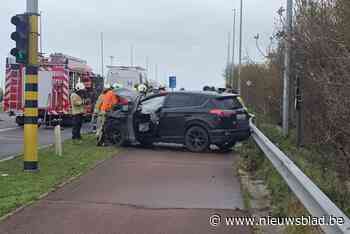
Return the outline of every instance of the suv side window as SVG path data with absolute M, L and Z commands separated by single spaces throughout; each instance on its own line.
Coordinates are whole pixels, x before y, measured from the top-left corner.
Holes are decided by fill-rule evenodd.
M 163 106 L 166 96 L 159 96 L 152 98 L 141 102 L 140 106 L 143 113 L 148 113 L 157 111 L 159 108 Z
M 207 99 L 206 97 L 200 95 L 186 94 L 170 94 L 167 100 L 165 105 L 169 108 L 184 107 L 188 107 L 199 106 L 203 104 Z
M 213 107 L 221 109 L 231 110 L 234 109 L 238 109 L 243 107 L 242 105 L 237 98 L 238 97 L 226 97 L 224 98 L 217 98 L 212 100 L 212 103 Z

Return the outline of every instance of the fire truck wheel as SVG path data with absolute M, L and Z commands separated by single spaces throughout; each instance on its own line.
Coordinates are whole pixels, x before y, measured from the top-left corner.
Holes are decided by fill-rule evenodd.
M 17 125 L 21 127 L 24 126 L 24 117 L 20 116 L 17 116 L 15 120 Z

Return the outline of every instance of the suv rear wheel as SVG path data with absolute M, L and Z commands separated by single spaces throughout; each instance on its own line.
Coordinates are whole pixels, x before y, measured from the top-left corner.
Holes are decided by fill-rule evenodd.
M 209 146 L 209 137 L 207 131 L 202 127 L 197 126 L 193 126 L 186 131 L 185 138 L 185 145 L 187 149 L 193 152 L 201 152 L 206 150 Z

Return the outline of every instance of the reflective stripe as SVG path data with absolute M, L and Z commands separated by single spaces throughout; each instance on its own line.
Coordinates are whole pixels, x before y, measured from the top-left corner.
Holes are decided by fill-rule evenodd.
M 38 115 L 38 109 L 36 108 L 25 108 L 24 113 L 25 117 L 37 117 Z
M 25 91 L 28 92 L 37 92 L 38 90 L 38 84 L 36 83 L 26 83 L 25 86 Z
M 31 75 L 34 76 L 38 75 L 38 67 L 34 66 L 29 66 L 27 67 L 26 68 L 26 75 L 31 76 Z
M 36 101 L 38 98 L 38 92 L 25 92 L 25 100 L 31 100 Z
M 30 100 L 26 100 L 25 103 L 25 107 L 28 108 L 37 108 L 38 106 L 38 101 Z
M 37 171 L 39 168 L 39 166 L 37 161 L 24 161 L 24 171 Z
M 24 116 L 24 125 L 37 125 L 38 123 L 38 118 L 36 117 L 28 117 Z
M 30 83 L 33 84 L 38 83 L 38 76 L 36 75 L 27 75 L 26 78 L 26 83 Z

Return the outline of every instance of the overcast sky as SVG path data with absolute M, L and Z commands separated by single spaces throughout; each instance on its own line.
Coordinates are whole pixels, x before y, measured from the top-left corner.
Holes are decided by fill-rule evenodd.
M 131 44 L 135 47 L 135 65 L 145 66 L 147 56 L 149 56 L 151 77 L 155 76 L 155 64 L 158 64 L 158 79 L 165 81 L 169 75 L 176 75 L 178 79 L 178 86 L 190 89 L 199 89 L 206 84 L 218 86 L 223 86 L 224 82 L 222 75 L 226 61 L 228 32 L 232 30 L 233 8 L 239 8 L 239 0 L 154 0 L 150 1 L 140 0 L 69 0 L 39 0 L 40 9 L 43 13 L 43 49 L 45 53 L 60 52 L 85 59 L 93 68 L 96 73 L 101 73 L 100 40 L 100 32 L 104 32 L 105 42 L 105 64 L 110 64 L 110 56 L 115 56 L 114 64 L 123 65 L 130 65 Z M 276 21 L 276 10 L 285 4 L 285 0 L 244 0 L 244 14 L 243 18 L 244 30 L 243 53 L 256 61 L 261 61 L 262 57 L 256 49 L 254 37 L 258 32 L 261 36 L 261 47 L 267 46 Z M 11 16 L 25 11 L 26 0 L 1 0 L 0 19 L 0 80 L 4 80 L 5 72 L 5 58 L 15 43 L 9 37 L 14 28 L 10 21 Z M 237 35 L 239 29 L 237 24 Z

